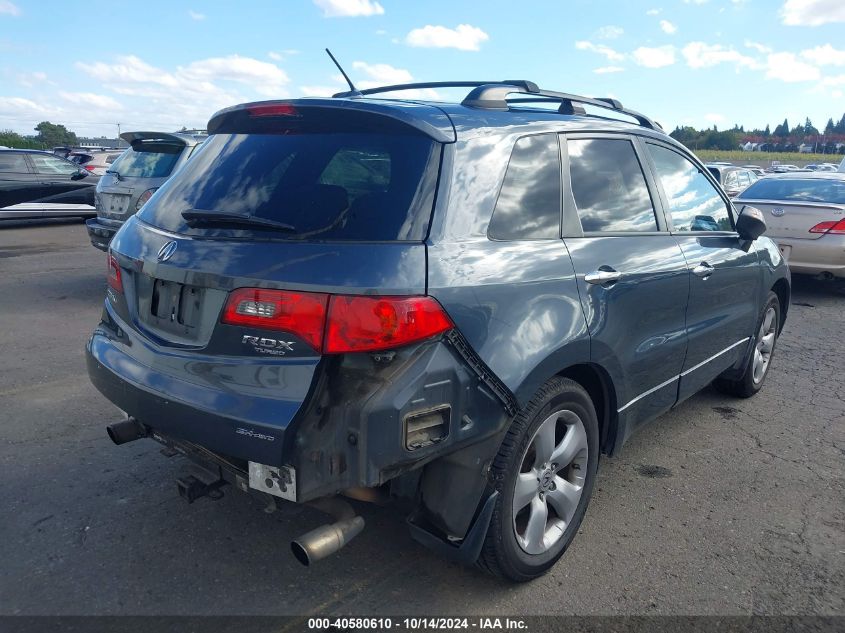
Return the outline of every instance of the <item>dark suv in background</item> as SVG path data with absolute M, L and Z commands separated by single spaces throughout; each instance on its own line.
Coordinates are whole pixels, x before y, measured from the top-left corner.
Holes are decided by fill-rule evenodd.
M 452 559 L 471 563 L 520 582 L 551 568 L 575 536 L 590 499 L 600 454 L 615 454 L 634 430 L 710 384 L 745 398 L 761 389 L 789 306 L 790 276 L 777 247 L 765 237 L 762 215 L 750 206 L 737 212 L 706 168 L 648 117 L 623 108 L 619 102 L 541 90 L 532 82 L 458 82 L 473 89 L 459 105 L 367 97 L 384 91 L 455 84 L 433 83 L 349 92 L 331 98 L 251 103 L 223 110 L 211 118 L 206 146 L 114 236 L 108 258 L 108 290 L 101 321 L 86 347 L 91 381 L 128 416 L 107 428 L 116 444 L 148 436 L 192 460 L 196 469 L 177 483 L 188 500 L 214 493 L 227 482 L 274 503 L 276 498 L 319 506 L 337 520 L 295 540 L 292 551 L 306 565 L 340 548 L 363 527 L 363 520 L 338 496 L 405 502 L 413 537 Z M 611 114 L 614 119 L 585 113 L 584 106 Z

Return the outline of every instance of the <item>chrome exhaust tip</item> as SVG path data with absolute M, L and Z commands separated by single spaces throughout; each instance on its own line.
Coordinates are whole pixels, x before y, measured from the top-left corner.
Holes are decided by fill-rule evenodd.
M 147 428 L 135 419 L 130 417 L 130 418 L 111 424 L 106 427 L 107 432 L 111 440 L 117 445 L 119 445 L 148 436 Z
M 365 523 L 363 518 L 358 515 L 352 518 L 321 526 L 303 535 L 291 543 L 291 550 L 296 559 L 304 566 L 308 566 L 338 551 L 345 546 L 348 542 L 362 531 Z

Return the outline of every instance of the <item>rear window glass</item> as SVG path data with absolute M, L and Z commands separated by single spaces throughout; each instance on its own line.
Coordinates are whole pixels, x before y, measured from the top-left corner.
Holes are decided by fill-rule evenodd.
M 181 144 L 167 143 L 152 143 L 142 142 L 135 143 L 131 149 L 126 151 L 121 157 L 113 162 L 111 169 L 118 172 L 122 177 L 153 178 L 169 177 L 185 146 Z
M 845 180 L 829 179 L 797 179 L 765 178 L 757 181 L 742 193 L 743 199 L 778 200 L 783 200 L 845 204 Z
M 268 231 L 259 227 L 212 224 L 188 226 L 180 214 L 186 210 L 230 213 L 280 222 L 292 226 L 290 232 L 274 231 L 272 237 L 281 239 L 386 241 L 422 241 L 426 236 L 432 208 L 439 161 L 439 146 L 427 137 L 397 134 L 310 133 L 306 134 L 217 134 L 209 138 L 179 173 L 159 190 L 153 203 L 146 205 L 139 216 L 144 221 L 164 229 L 191 234 L 226 235 Z

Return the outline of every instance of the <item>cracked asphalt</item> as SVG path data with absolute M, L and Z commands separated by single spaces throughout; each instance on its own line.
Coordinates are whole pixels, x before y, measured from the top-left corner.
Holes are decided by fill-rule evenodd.
M 844 287 L 796 277 L 792 306 L 764 390 L 751 400 L 735 400 L 707 389 L 634 435 L 619 457 L 602 461 L 595 494 L 578 537 L 560 563 L 543 579 L 517 587 L 444 561 L 411 540 L 400 516 L 390 509 L 357 504 L 368 526 L 345 550 L 311 568 L 302 568 L 289 553 L 289 540 L 322 522 L 321 514 L 297 506 L 271 515 L 248 496 L 229 491 L 219 502 L 203 499 L 189 506 L 175 494 L 180 458 L 167 459 L 150 440 L 114 447 L 103 429 L 119 413 L 88 383 L 82 346 L 98 320 L 105 289 L 105 255 L 90 246 L 81 222 L 0 225 L 0 509 L 0 614 L 299 614 L 482 614 L 808 614 L 845 615 L 845 360 Z

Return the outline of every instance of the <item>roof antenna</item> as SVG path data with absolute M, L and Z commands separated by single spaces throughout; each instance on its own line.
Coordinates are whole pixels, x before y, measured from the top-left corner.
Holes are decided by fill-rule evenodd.
M 325 50 L 344 78 L 348 84 L 350 88 L 350 92 L 347 96 L 363 96 L 356 88 L 337 60 L 327 47 Z

